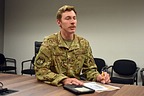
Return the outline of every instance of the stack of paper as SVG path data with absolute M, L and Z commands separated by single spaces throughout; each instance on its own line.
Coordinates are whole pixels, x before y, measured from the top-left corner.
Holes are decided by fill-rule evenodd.
M 110 91 L 118 89 L 121 89 L 118 87 L 105 84 L 102 85 L 102 84 L 95 82 L 87 82 L 89 83 L 84 83 L 84 86 L 88 87 L 95 90 L 95 91 L 100 92 L 106 91 Z

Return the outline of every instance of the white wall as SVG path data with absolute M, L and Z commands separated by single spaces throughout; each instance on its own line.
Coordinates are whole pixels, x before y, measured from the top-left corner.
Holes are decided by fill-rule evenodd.
M 144 0 L 6 0 L 5 11 L 5 22 L 4 45 L 4 52 L 6 56 L 13 57 L 17 59 L 18 72 L 20 73 L 21 63 L 23 60 L 31 58 L 34 54 L 34 40 L 42 41 L 45 36 L 59 31 L 59 28 L 56 23 L 55 15 L 58 8 L 65 4 L 75 5 L 78 13 L 78 21 L 77 34 L 78 34 L 86 38 L 90 42 L 93 52 L 94 57 L 99 57 L 104 58 L 107 64 L 110 65 L 117 59 L 124 58 L 133 59 L 137 63 L 139 67 L 144 67 L 143 60 L 144 62 L 144 37 L 143 39 L 144 33 L 144 8 L 143 3 L 144 5 Z
M 0 0 L 0 53 L 3 53 L 3 49 L 4 37 L 4 0 Z

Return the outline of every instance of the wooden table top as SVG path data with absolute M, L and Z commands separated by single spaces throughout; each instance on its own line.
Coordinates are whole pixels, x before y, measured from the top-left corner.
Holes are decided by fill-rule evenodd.
M 76 95 L 68 91 L 63 89 L 63 87 L 58 87 L 49 85 L 42 82 L 37 81 L 37 78 L 36 80 L 35 76 L 22 75 L 6 74 L 0 73 L 0 82 L 1 82 L 5 85 L 2 87 L 14 90 L 18 90 L 18 92 L 13 93 L 6 96 L 79 96 L 77 95 Z M 96 93 L 89 94 L 79 95 L 82 96 L 112 96 L 119 90 L 113 90 L 115 91 L 103 92 L 99 93 L 95 92 Z M 117 86 L 122 87 L 122 85 L 116 84 Z

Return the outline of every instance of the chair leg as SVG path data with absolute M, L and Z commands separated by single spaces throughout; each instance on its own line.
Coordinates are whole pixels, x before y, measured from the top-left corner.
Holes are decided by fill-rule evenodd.
M 137 81 L 138 75 L 136 75 L 136 85 L 138 85 L 138 79 Z
M 15 68 L 15 74 L 17 74 L 17 70 Z

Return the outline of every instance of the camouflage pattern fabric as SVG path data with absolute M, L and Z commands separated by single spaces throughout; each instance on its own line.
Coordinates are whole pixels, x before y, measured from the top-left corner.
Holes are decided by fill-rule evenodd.
M 40 48 L 39 52 L 36 57 L 34 62 L 36 74 L 37 79 L 45 82 L 46 83 L 53 85 L 60 86 L 62 85 L 61 80 L 62 80 L 69 77 L 71 78 L 75 78 L 80 79 L 80 73 L 83 73 L 86 77 L 86 79 L 92 81 L 96 81 L 96 76 L 100 74 L 99 73 L 97 70 L 97 67 L 95 63 L 93 58 L 91 49 L 87 40 L 75 34 L 74 37 L 74 39 L 71 44 L 70 47 L 66 45 L 60 34 L 60 32 L 59 32 L 52 35 L 45 37 L 41 47 Z

